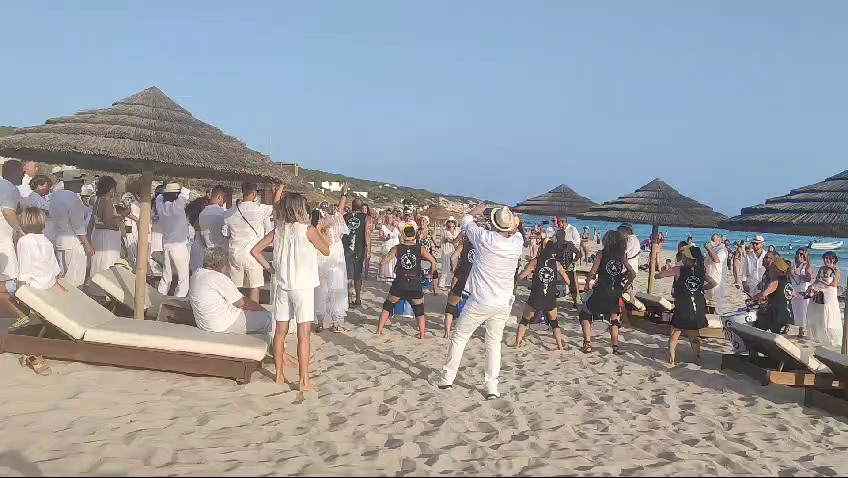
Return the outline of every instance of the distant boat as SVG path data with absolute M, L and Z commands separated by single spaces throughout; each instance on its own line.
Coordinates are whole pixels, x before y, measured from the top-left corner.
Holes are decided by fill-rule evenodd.
M 833 250 L 840 249 L 843 245 L 843 241 L 833 242 L 814 242 L 809 243 L 808 248 L 815 250 Z

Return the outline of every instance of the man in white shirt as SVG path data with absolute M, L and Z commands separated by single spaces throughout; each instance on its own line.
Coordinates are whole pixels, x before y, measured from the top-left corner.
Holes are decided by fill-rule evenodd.
M 473 333 L 480 325 L 485 323 L 486 333 L 485 342 L 488 355 L 485 376 L 487 399 L 498 398 L 498 378 L 500 370 L 502 334 L 514 302 L 513 290 L 515 273 L 523 250 L 524 240 L 521 234 L 516 232 L 517 221 L 508 207 L 494 208 L 490 213 L 491 231 L 474 224 L 474 216 L 481 214 L 486 208 L 482 204 L 461 219 L 460 228 L 475 248 L 475 259 L 467 283 L 470 296 L 457 321 L 449 349 L 447 362 L 444 366 L 438 386 L 442 389 L 451 388 L 457 374 L 465 346 Z
M 63 173 L 67 168 L 63 166 L 54 166 L 51 171 L 54 177 L 54 183 L 52 187 L 51 192 L 59 191 L 65 188 L 62 181 L 62 177 Z
M 565 232 L 565 240 L 572 243 L 578 250 L 580 250 L 581 242 L 581 236 L 579 232 L 575 226 L 568 223 L 568 220 L 566 216 L 559 216 L 559 225 L 561 229 Z
M 262 267 L 250 253 L 253 247 L 268 233 L 274 228 L 271 220 L 272 210 L 271 206 L 261 204 L 256 202 L 258 189 L 255 183 L 246 182 L 242 186 L 243 199 L 224 214 L 223 236 L 229 237 L 230 277 L 235 285 L 240 288 L 249 289 L 249 297 L 258 303 L 260 289 L 264 284 L 264 272 Z
M 79 170 L 71 169 L 63 172 L 64 189 L 50 194 L 49 215 L 53 224 L 54 244 L 61 272 L 60 276 L 66 279 L 78 288 L 86 281 L 87 257 L 93 256 L 95 252 L 87 236 L 87 224 L 85 220 L 86 208 L 78 195 L 83 185 L 83 176 Z
M 229 262 L 226 249 L 211 246 L 205 250 L 203 268 L 197 270 L 192 277 L 189 295 L 191 305 L 198 328 L 213 332 L 242 334 L 257 333 L 269 335 L 272 323 L 272 313 L 256 302 L 244 297 L 231 281 L 228 275 Z
M 173 278 L 174 272 L 178 276 L 174 296 L 179 297 L 185 297 L 189 290 L 189 243 L 188 239 L 189 229 L 188 220 L 185 213 L 185 208 L 189 197 L 190 191 L 176 183 L 169 183 L 163 188 L 162 193 L 156 197 L 155 205 L 158 216 L 158 222 L 162 230 L 162 242 L 164 255 L 163 274 L 158 289 L 161 294 L 168 294 Z
M 712 302 L 711 306 L 716 307 L 715 301 L 719 299 L 719 294 L 722 288 L 724 266 L 728 256 L 728 252 L 724 244 L 721 234 L 713 234 L 710 242 L 705 243 L 705 249 L 707 253 L 705 260 L 705 269 L 706 275 L 713 279 L 717 285 L 714 287 L 705 291 L 704 294 L 707 300 Z
M 225 226 L 225 216 L 228 210 L 224 207 L 226 199 L 226 188 L 220 185 L 216 185 L 211 189 L 210 196 L 210 204 L 203 209 L 199 215 L 198 222 L 203 243 L 207 248 L 214 247 L 227 248 L 227 238 L 223 234 L 223 230 Z
M 639 239 L 634 233 L 632 225 L 628 223 L 624 223 L 619 226 L 618 230 L 624 234 L 627 238 L 626 253 L 627 262 L 629 263 L 634 273 L 638 274 L 639 268 L 639 257 L 641 253 L 641 247 Z
M 744 290 L 749 296 L 753 296 L 762 291 L 761 287 L 761 282 L 767 266 L 762 262 L 766 255 L 763 236 L 757 235 L 751 243 L 752 247 L 751 251 L 747 253 L 743 260 L 742 281 Z
M 27 198 L 32 192 L 30 184 L 31 179 L 38 174 L 38 169 L 37 165 L 35 161 L 25 161 L 22 163 L 23 167 L 24 175 L 21 183 L 18 187 L 22 199 Z

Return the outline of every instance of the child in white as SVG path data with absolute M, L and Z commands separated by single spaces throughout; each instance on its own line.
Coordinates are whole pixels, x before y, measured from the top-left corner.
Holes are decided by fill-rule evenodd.
M 62 286 L 57 283 L 57 278 L 60 273 L 60 268 L 54 250 L 54 246 L 43 233 L 47 216 L 44 210 L 34 207 L 26 207 L 21 214 L 21 227 L 26 234 L 18 240 L 17 246 L 18 266 L 19 270 L 18 277 L 21 286 L 26 285 L 36 289 L 45 290 L 53 288 L 64 290 Z
M 314 289 L 319 285 L 318 264 L 318 250 L 326 257 L 331 253 L 329 247 L 315 227 L 311 226 L 305 197 L 299 194 L 287 194 L 280 201 L 275 212 L 275 229 L 264 237 L 250 252 L 255 259 L 276 278 L 273 313 L 276 324 L 273 341 L 273 352 L 276 369 L 276 383 L 284 384 L 283 364 L 285 356 L 285 339 L 292 319 L 297 322 L 298 348 L 299 387 L 302 392 L 312 389 L 308 376 L 308 368 L 310 353 L 310 337 L 312 324 L 315 319 Z M 273 243 L 273 266 L 267 263 L 262 251 Z

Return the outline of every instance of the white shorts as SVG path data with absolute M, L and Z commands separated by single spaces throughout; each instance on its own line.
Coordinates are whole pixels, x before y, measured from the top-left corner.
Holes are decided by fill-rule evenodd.
M 298 324 L 303 323 L 314 322 L 315 318 L 314 305 L 314 289 L 286 290 L 278 287 L 275 292 L 273 312 L 273 315 L 276 322 L 296 321 Z
M 263 311 L 254 311 L 242 310 L 232 325 L 225 330 L 224 333 L 247 334 L 263 334 L 267 335 L 270 332 L 272 319 L 271 312 Z
M 230 261 L 230 269 L 229 276 L 237 288 L 256 288 L 264 286 L 264 270 L 257 262 L 255 268 L 251 265 L 245 267 L 241 264 L 237 265 Z

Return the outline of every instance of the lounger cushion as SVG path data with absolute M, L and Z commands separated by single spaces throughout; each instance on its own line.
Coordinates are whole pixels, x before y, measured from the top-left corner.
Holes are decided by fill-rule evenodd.
M 135 275 L 132 271 L 120 266 L 111 266 L 111 267 L 97 274 L 92 278 L 92 282 L 102 288 L 108 295 L 131 309 L 134 308 L 135 286 Z M 145 309 L 151 307 L 151 296 L 153 293 L 160 294 L 156 290 L 148 286 L 148 294 L 145 300 Z
M 672 311 L 674 308 L 673 304 L 668 300 L 666 298 L 650 294 L 638 292 L 635 293 L 635 297 L 644 303 L 646 307 L 659 307 L 666 311 Z
M 115 316 L 101 305 L 75 287 L 64 279 L 57 280 L 68 292 L 63 292 L 55 290 L 40 290 L 27 286 L 21 287 L 16 293 L 16 298 L 31 308 L 49 322 L 74 339 L 79 340 L 84 337 L 86 330 L 102 325 L 115 320 Z
M 257 336 L 208 332 L 191 326 L 154 321 L 118 319 L 88 330 L 83 338 L 86 342 L 112 345 L 201 354 L 260 361 L 264 358 L 268 349 L 268 342 Z
M 826 360 L 834 364 L 844 368 L 848 369 L 848 356 L 842 354 L 826 348 L 820 346 L 815 349 L 815 356 Z
M 719 316 L 715 314 L 705 314 L 708 322 L 708 328 L 712 328 L 723 329 L 723 322 Z
M 818 360 L 814 356 L 810 351 L 802 351 L 798 346 L 781 335 L 760 329 L 741 323 L 732 322 L 728 325 L 741 336 L 745 341 L 758 341 L 771 344 L 777 347 L 804 366 L 813 373 L 832 373 L 830 369 Z

